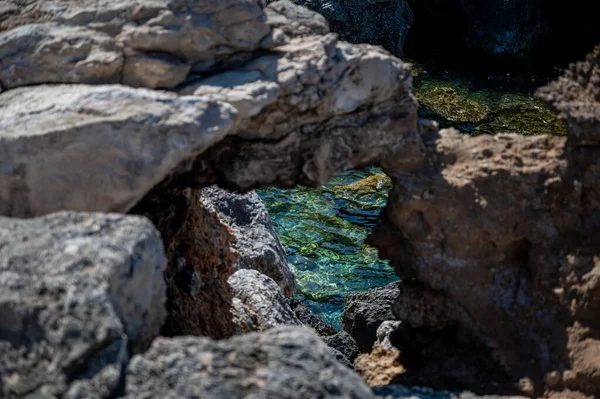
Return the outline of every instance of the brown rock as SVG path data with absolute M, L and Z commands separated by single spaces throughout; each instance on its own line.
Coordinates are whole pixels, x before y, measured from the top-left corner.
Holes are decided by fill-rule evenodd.
M 355 360 L 354 365 L 355 371 L 359 373 L 368 385 L 372 387 L 385 386 L 390 384 L 394 379 L 405 371 L 404 367 L 398 362 L 400 351 L 393 349 L 386 349 L 382 346 L 376 344 L 371 353 L 362 354 Z

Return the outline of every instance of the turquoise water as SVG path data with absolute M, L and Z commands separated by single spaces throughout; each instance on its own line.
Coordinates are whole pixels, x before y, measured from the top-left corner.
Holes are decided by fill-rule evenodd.
M 353 171 L 337 176 L 327 185 L 318 189 L 300 187 L 285 190 L 269 188 L 258 191 L 269 211 L 272 222 L 288 254 L 288 259 L 295 269 L 298 283 L 297 297 L 323 319 L 337 328 L 341 328 L 341 319 L 345 297 L 348 293 L 364 291 L 371 288 L 383 286 L 398 279 L 393 270 L 386 261 L 381 261 L 375 249 L 364 244 L 365 239 L 377 221 L 381 210 L 385 205 L 390 185 L 389 179 L 377 168 L 369 168 L 359 171 Z
M 297 188 L 285 190 L 270 188 L 258 192 L 264 201 L 281 240 L 288 253 L 289 262 L 295 267 L 299 286 L 297 296 L 326 321 L 339 328 L 346 294 L 386 285 L 398 279 L 388 263 L 380 260 L 375 249 L 364 244 L 365 239 L 376 222 L 381 210 L 385 205 L 390 185 L 389 179 L 377 168 L 369 168 L 361 171 L 352 171 L 336 177 L 327 185 L 319 189 Z M 468 77 L 456 72 L 441 70 L 434 67 L 415 64 L 413 68 L 415 92 L 420 104 L 420 117 L 438 120 L 442 127 L 455 127 L 464 132 L 472 134 L 512 132 L 528 135 L 544 133 L 560 135 L 564 134 L 565 128 L 545 106 L 533 98 L 533 90 L 543 83 L 530 79 L 503 77 Z

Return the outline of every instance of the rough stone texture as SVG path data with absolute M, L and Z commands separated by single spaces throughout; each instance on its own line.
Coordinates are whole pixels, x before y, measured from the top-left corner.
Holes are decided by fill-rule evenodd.
M 310 329 L 286 327 L 274 329 L 259 334 L 254 333 L 224 341 L 212 341 L 205 338 L 185 337 L 170 339 L 160 338 L 155 341 L 149 351 L 132 359 L 127 373 L 126 398 L 204 398 L 208 399 L 227 398 L 280 398 L 284 399 L 343 398 L 370 399 L 375 397 L 359 377 L 337 361 L 316 335 Z
M 537 96 L 548 103 L 568 125 L 570 142 L 574 145 L 598 145 L 600 141 L 600 85 L 598 81 L 600 77 L 600 46 L 597 46 L 592 53 L 588 55 L 585 61 L 576 63 L 570 66 L 566 73 L 556 81 L 538 90 Z
M 467 45 L 481 49 L 491 54 L 498 55 L 508 55 L 521 57 L 530 56 L 533 49 L 546 35 L 548 27 L 544 7 L 544 0 L 487 0 L 483 3 L 473 0 L 458 0 L 467 26 Z
M 270 3 L 265 9 L 265 13 L 267 17 L 267 24 L 273 28 L 281 29 L 287 35 L 292 37 L 314 35 L 323 35 L 330 32 L 327 20 L 320 14 L 310 10 L 303 6 L 298 5 L 289 0 L 281 0 Z
M 359 356 L 354 363 L 355 369 L 363 378 L 367 384 L 373 387 L 389 385 L 396 377 L 402 374 L 405 370 L 398 360 L 400 352 L 396 349 L 387 349 L 379 345 L 375 345 L 371 353 L 364 353 Z
M 119 83 L 124 62 L 124 56 L 121 49 L 109 35 L 85 27 L 54 24 L 34 25 L 22 26 L 0 34 L 0 81 L 6 89 L 27 85 L 49 83 Z
M 300 321 L 306 326 L 313 328 L 317 333 L 321 337 L 331 336 L 337 334 L 338 332 L 334 327 L 326 323 L 301 302 L 296 299 L 292 298 L 288 300 L 288 303 Z
M 280 287 L 286 297 L 290 297 L 296 289 L 295 273 L 287 261 L 287 255 L 271 223 L 267 210 L 259 196 L 254 191 L 243 194 L 233 192 L 214 186 L 202 190 L 202 202 L 209 212 L 215 213 L 222 222 L 228 226 L 235 239 L 231 246 L 238 256 L 233 266 L 234 271 L 245 269 L 251 269 L 256 270 L 274 280 Z
M 196 82 L 181 91 L 186 94 L 203 94 L 212 99 L 230 100 L 244 120 L 238 126 L 234 134 L 204 154 L 194 167 L 193 175 L 187 177 L 187 184 L 207 184 L 216 182 L 244 190 L 260 185 L 276 185 L 290 187 L 299 184 L 319 187 L 340 171 L 384 160 L 395 161 L 399 164 L 412 164 L 422 159 L 422 145 L 416 131 L 416 100 L 411 92 L 412 80 L 405 64 L 378 48 L 366 45 L 351 45 L 338 41 L 335 34 L 292 39 L 287 45 L 278 48 L 279 53 L 264 56 L 250 62 L 242 68 Z
M 332 348 L 337 350 L 343 354 L 351 363 L 357 358 L 360 352 L 353 338 L 345 331 L 341 331 L 334 335 L 322 337 L 323 342 Z
M 332 31 L 340 34 L 342 39 L 353 43 L 367 43 L 380 45 L 397 55 L 402 55 L 402 51 L 404 40 L 413 21 L 413 14 L 406 0 L 379 0 L 375 1 L 349 0 L 292 0 L 298 4 L 304 6 L 323 15 L 329 22 Z M 267 4 L 273 0 L 266 0 Z
M 148 216 L 155 224 L 164 240 L 168 261 L 165 277 L 168 289 L 168 318 L 163 331 L 165 335 L 203 335 L 218 339 L 229 337 L 239 332 L 231 314 L 233 295 L 227 280 L 234 273 L 233 264 L 237 261 L 238 255 L 232 248 L 235 238 L 231 229 L 224 221 L 220 219 L 219 214 L 210 210 L 201 189 L 178 189 L 174 188 L 159 195 L 147 196 L 132 212 Z
M 207 148 L 224 137 L 234 127 L 236 114 L 231 106 L 196 97 L 180 97 L 170 94 L 115 85 L 90 86 L 86 85 L 44 85 L 11 90 L 0 94 L 0 214 L 22 217 L 40 215 L 63 209 L 89 211 L 127 212 L 151 189 Z
M 423 376 L 445 375 L 441 370 L 457 370 L 438 383 L 447 385 L 453 377 L 460 390 L 473 385 L 476 392 L 504 392 L 511 385 L 530 395 L 541 395 L 547 385 L 554 390 L 568 389 L 588 395 L 598 395 L 600 391 L 598 352 L 600 345 L 600 328 L 597 317 L 600 302 L 599 255 L 600 199 L 597 186 L 599 174 L 596 120 L 598 81 L 597 50 L 587 61 L 573 66 L 561 80 L 540 91 L 540 95 L 562 113 L 561 117 L 568 122 L 568 138 L 505 135 L 469 137 L 452 130 L 439 130 L 432 124 L 422 124 L 422 136 L 427 155 L 422 167 L 409 170 L 384 165 L 394 184 L 383 220 L 369 240 L 381 249 L 381 255 L 391 260 L 405 281 L 413 279 L 420 285 L 429 306 L 444 307 L 431 312 L 424 307 L 414 309 L 401 305 L 407 335 L 399 347 L 404 357 L 402 363 L 409 371 L 400 382 L 422 383 Z M 431 330 L 423 337 L 423 327 L 429 329 L 435 325 L 444 326 L 437 331 Z M 475 368 L 467 366 L 483 361 L 488 366 Z M 473 380 L 477 372 L 486 368 L 490 371 Z M 406 299 L 409 304 L 420 297 L 408 295 Z M 412 354 L 403 352 L 408 347 L 417 348 Z M 487 388 L 479 384 L 487 379 Z
M 32 0 L 24 3 L 20 0 L 3 1 L 0 19 L 0 80 L 5 88 L 41 83 L 111 83 L 121 80 L 128 84 L 157 88 L 171 88 L 185 80 L 188 71 L 203 72 L 238 63 L 254 50 L 275 45 L 264 14 L 257 0 L 228 0 L 215 2 L 211 0 L 186 1 L 182 0 L 102 1 L 87 0 L 65 3 L 60 0 Z
M 8 398 L 27 397 L 98 397 L 112 397 L 120 386 L 123 366 L 128 360 L 128 348 L 136 352 L 144 350 L 157 335 L 165 317 L 165 288 L 162 274 L 166 261 L 158 231 L 146 219 L 130 216 L 92 214 L 59 213 L 42 218 L 27 220 L 0 218 L 0 345 L 0 396 Z
M 376 332 L 377 340 L 375 345 L 379 345 L 388 350 L 394 349 L 394 345 L 392 341 L 392 336 L 401 326 L 403 322 L 396 320 L 389 320 L 383 322 L 378 328 Z
M 235 298 L 239 299 L 239 302 L 236 301 L 233 311 L 235 316 L 234 320 L 243 332 L 258 331 L 264 330 L 282 325 L 294 325 L 301 326 L 302 324 L 287 303 L 280 287 L 269 277 L 255 270 L 242 269 L 234 273 L 228 280 Z
M 400 294 L 400 282 L 394 282 L 385 287 L 373 289 L 365 292 L 351 294 L 346 297 L 344 312 L 342 318 L 343 327 L 355 340 L 361 352 L 370 352 L 377 339 L 377 330 L 381 323 L 388 320 L 394 320 L 395 316 L 392 312 L 392 306 Z

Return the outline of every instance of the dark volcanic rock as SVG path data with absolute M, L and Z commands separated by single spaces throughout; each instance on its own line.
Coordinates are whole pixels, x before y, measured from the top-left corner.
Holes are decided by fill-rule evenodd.
M 255 270 L 242 269 L 234 273 L 228 280 L 228 282 L 232 289 L 234 297 L 234 311 L 236 324 L 245 332 L 264 330 L 281 325 L 303 325 L 287 303 L 280 287 L 269 277 Z
M 293 298 L 287 301 L 300 321 L 305 325 L 312 328 L 316 331 L 319 336 L 324 337 L 334 335 L 339 332 L 332 326 L 326 323 L 319 317 L 311 311 L 308 307 L 303 304 L 298 300 Z
M 339 351 L 352 363 L 360 353 L 355 341 L 346 331 L 342 331 L 334 335 L 322 337 L 323 342 L 330 347 Z
M 158 334 L 165 317 L 165 286 L 162 274 L 166 261 L 160 237 L 149 221 L 139 217 L 114 215 L 65 213 L 29 220 L 12 219 L 0 217 L 0 383 L 0 396 L 7 398 L 35 397 L 104 398 L 112 397 L 120 389 L 123 366 L 127 363 L 129 350 L 144 351 Z
M 126 389 L 126 398 L 192 398 L 213 399 L 250 397 L 255 398 L 308 399 L 319 398 L 370 399 L 375 397 L 359 376 L 337 361 L 329 350 L 310 329 L 285 327 L 273 329 L 263 333 L 253 333 L 228 340 L 214 341 L 200 337 L 158 338 L 149 351 L 132 359 L 127 372 Z
M 377 339 L 377 329 L 381 323 L 387 320 L 394 320 L 395 316 L 392 312 L 392 306 L 396 300 L 400 293 L 400 282 L 394 282 L 385 287 L 373 289 L 365 292 L 352 294 L 347 296 L 345 306 L 342 323 L 344 328 L 355 340 L 361 352 L 370 352 L 374 343 Z

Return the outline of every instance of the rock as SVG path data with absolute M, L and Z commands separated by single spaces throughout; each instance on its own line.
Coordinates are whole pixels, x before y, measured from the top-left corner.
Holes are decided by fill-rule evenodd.
M 377 340 L 375 344 L 380 346 L 387 350 L 395 349 L 392 336 L 400 327 L 402 324 L 402 322 L 395 320 L 391 321 L 389 320 L 383 322 L 378 328 L 376 332 Z
M 298 318 L 305 326 L 313 328 L 320 337 L 332 336 L 339 332 L 332 326 L 328 324 L 323 321 L 306 306 L 298 300 L 292 298 L 288 300 L 288 303 Z
M 392 306 L 400 294 L 400 282 L 394 282 L 385 287 L 373 289 L 362 293 L 351 294 L 347 296 L 342 321 L 343 327 L 355 340 L 361 352 L 370 352 L 377 338 L 377 330 L 382 322 L 396 319 L 392 312 Z
M 165 89 L 174 88 L 185 81 L 192 67 L 171 56 L 161 55 L 148 55 L 140 54 L 128 56 L 126 65 L 123 71 L 123 84 L 134 87 L 147 87 L 153 89 Z
M 228 280 L 228 282 L 232 289 L 233 294 L 240 302 L 234 308 L 234 312 L 236 316 L 236 320 L 242 331 L 247 332 L 264 330 L 282 325 L 292 325 L 301 326 L 302 324 L 287 303 L 280 287 L 270 278 L 255 270 L 242 269 L 234 273 Z M 250 318 L 247 314 L 256 316 Z
M 294 293 L 296 286 L 295 274 L 287 260 L 287 255 L 271 223 L 267 210 L 259 196 L 254 191 L 243 194 L 228 191 L 215 186 L 202 189 L 202 201 L 207 210 L 216 214 L 221 221 L 229 227 L 235 239 L 231 246 L 237 254 L 237 259 L 233 266 L 233 270 L 251 269 L 256 270 L 274 280 L 281 288 L 285 296 L 289 297 Z
M 368 385 L 374 387 L 389 385 L 396 377 L 402 374 L 405 370 L 398 360 L 400 353 L 397 349 L 393 349 L 389 350 L 382 347 L 383 346 L 375 345 L 371 353 L 363 353 L 357 358 L 354 365 L 356 370 L 363 378 Z
M 387 399 L 469 399 L 525 399 L 525 397 L 519 396 L 509 396 L 487 395 L 480 396 L 467 391 L 461 392 L 435 391 L 431 389 L 422 387 L 408 387 L 400 385 L 390 385 L 386 386 L 373 388 L 373 392 L 379 397 Z
M 598 98 L 600 91 L 600 86 L 597 81 L 600 77 L 599 67 L 600 63 L 600 46 L 597 46 L 592 53 L 588 55 L 585 61 L 573 64 L 558 80 L 538 90 L 536 95 L 547 103 L 558 113 L 560 118 L 568 125 L 569 139 L 574 145 L 598 145 L 600 141 L 600 102 Z
M 427 108 L 427 110 L 435 115 L 438 115 L 452 122 L 461 123 L 475 123 L 483 121 L 488 115 L 490 111 L 489 106 L 469 99 L 458 93 L 454 88 L 436 86 L 434 87 L 424 87 L 417 89 L 417 97 L 421 105 Z
M 303 6 L 298 5 L 289 0 L 279 0 L 269 4 L 265 9 L 265 13 L 267 17 L 267 24 L 273 28 L 281 29 L 285 34 L 293 37 L 315 35 L 324 35 L 330 32 L 327 20 L 320 14 L 310 10 Z
M 114 83 L 122 81 L 128 84 L 153 88 L 173 88 L 186 79 L 188 71 L 205 72 L 237 64 L 255 50 L 272 47 L 275 43 L 263 12 L 257 0 L 196 1 L 192 6 L 180 1 L 145 0 L 141 3 L 131 0 L 102 4 L 89 0 L 71 3 L 66 8 L 61 0 L 36 0 L 23 4 L 15 0 L 8 1 L 15 6 L 8 10 L 10 17 L 0 19 L 0 80 L 5 88 L 44 83 Z
M 410 88 L 412 84 L 408 67 L 380 49 L 366 45 L 354 46 L 338 41 L 334 34 L 293 39 L 286 45 L 278 48 L 279 53 L 266 55 L 250 62 L 242 68 L 196 82 L 180 90 L 185 94 L 206 94 L 209 98 L 223 100 L 234 98 L 234 104 L 240 113 L 251 117 L 239 125 L 234 135 L 210 149 L 195 166 L 193 175 L 188 180 L 203 185 L 217 183 L 245 191 L 259 185 L 275 185 L 289 187 L 296 185 L 319 186 L 341 171 L 381 160 L 388 160 L 407 165 L 423 160 L 421 144 L 416 135 L 416 103 Z
M 361 1 L 353 0 L 339 0 L 335 1 L 315 0 L 293 0 L 298 4 L 304 6 L 324 16 L 329 22 L 332 31 L 340 34 L 341 38 L 352 43 L 367 43 L 380 45 L 395 54 L 401 56 L 404 40 L 413 21 L 413 14 L 406 0 Z M 273 2 L 268 0 L 267 3 Z
M 28 220 L 0 218 L 0 319 L 0 350 L 3 354 L 0 363 L 0 393 L 6 398 L 29 397 L 113 397 L 120 388 L 123 368 L 128 360 L 128 348 L 136 352 L 143 351 L 158 334 L 165 317 L 165 288 L 162 274 L 166 261 L 160 237 L 149 221 L 141 217 L 97 214 L 59 213 L 40 218 Z
M 330 347 L 337 350 L 343 354 L 351 363 L 357 358 L 360 352 L 353 338 L 345 331 L 341 331 L 334 335 L 322 337 L 323 342 Z
M 254 333 L 224 341 L 214 341 L 200 337 L 158 338 L 149 351 L 132 359 L 127 372 L 126 389 L 126 398 L 172 397 L 185 398 L 199 397 L 204 398 L 246 397 L 267 398 L 349 398 L 362 399 L 375 398 L 370 390 L 358 376 L 338 362 L 315 334 L 309 329 L 294 327 L 272 329 L 261 334 Z
M 328 347 L 330 353 L 334 356 L 336 360 L 345 366 L 351 369 L 355 369 L 352 363 L 338 350 L 331 347 Z
M 300 323 L 285 302 L 285 296 L 291 295 L 295 288 L 295 277 L 286 259 L 286 255 L 269 220 L 267 211 L 256 193 L 237 194 L 214 186 L 201 189 L 183 189 L 175 187 L 153 192 L 137 205 L 133 212 L 147 216 L 155 223 L 164 238 L 169 262 L 166 273 L 169 301 L 169 317 L 164 331 L 169 335 L 204 335 L 217 339 L 226 338 L 236 334 L 240 329 L 248 331 L 270 327 L 286 320 L 293 324 Z M 240 296 L 236 300 L 228 282 L 233 273 L 247 269 L 254 269 L 274 279 L 279 286 L 272 287 L 273 280 L 253 274 L 240 274 L 248 278 L 239 280 L 241 292 L 245 290 L 244 301 Z M 269 314 L 272 304 L 279 304 L 278 313 Z M 263 292 L 255 290 L 259 286 L 268 290 Z
M 127 212 L 151 189 L 210 146 L 221 139 L 232 130 L 236 120 L 235 110 L 230 106 L 195 97 L 180 97 L 170 94 L 121 86 L 43 85 L 11 90 L 0 95 L 0 157 L 2 164 L 3 177 L 0 181 L 0 214 L 16 216 L 32 216 L 46 214 L 60 209 Z
M 6 89 L 35 84 L 52 83 L 119 83 L 124 63 L 123 51 L 109 35 L 82 26 L 68 26 L 57 24 L 34 24 L 22 26 L 6 32 L 0 32 L 0 81 Z
M 600 384 L 597 380 L 599 365 L 589 359 L 597 358 L 598 336 L 597 312 L 600 307 L 600 283 L 597 258 L 600 198 L 597 187 L 600 172 L 595 126 L 598 88 L 596 51 L 585 62 L 572 66 L 563 78 L 541 90 L 538 94 L 561 114 L 567 125 L 568 137 L 502 135 L 469 137 L 452 130 L 439 130 L 430 122 L 420 127 L 427 157 L 421 168 L 405 169 L 384 165 L 384 170 L 391 176 L 394 186 L 382 221 L 368 241 L 380 248 L 380 255 L 390 260 L 404 281 L 415 280 L 417 291 L 423 290 L 428 307 L 412 309 L 403 305 L 404 314 L 394 312 L 403 320 L 404 333 L 399 346 L 407 370 L 395 383 L 426 384 L 435 388 L 470 389 L 477 393 L 509 392 L 520 380 L 521 393 L 539 395 L 545 387 L 544 377 L 555 372 L 563 374 L 561 387 L 587 395 L 599 395 Z

